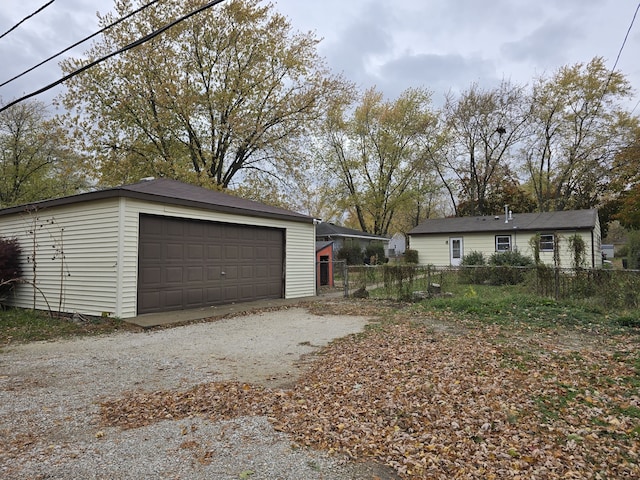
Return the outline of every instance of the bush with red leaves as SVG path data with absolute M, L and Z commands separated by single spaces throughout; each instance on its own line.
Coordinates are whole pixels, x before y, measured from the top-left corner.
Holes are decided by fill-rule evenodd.
M 2 297 L 12 289 L 16 281 L 20 279 L 21 275 L 21 270 L 20 257 L 21 249 L 17 239 L 6 239 L 0 237 L 0 298 Z

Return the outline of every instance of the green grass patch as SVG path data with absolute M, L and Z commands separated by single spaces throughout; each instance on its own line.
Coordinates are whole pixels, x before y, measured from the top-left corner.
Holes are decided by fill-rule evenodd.
M 442 312 L 454 314 L 462 319 L 471 319 L 494 324 L 511 325 L 519 323 L 534 327 L 547 328 L 558 326 L 576 326 L 588 328 L 633 329 L 636 325 L 640 325 L 640 311 L 610 312 L 600 306 L 572 301 L 559 301 L 525 292 L 518 286 L 455 285 L 451 290 L 452 296 L 431 298 L 422 302 L 422 309 L 433 313 Z
M 137 328 L 122 321 L 111 318 L 91 318 L 80 323 L 73 322 L 68 317 L 52 317 L 45 312 L 26 309 L 11 308 L 0 311 L 0 347 L 14 344 L 55 339 L 83 335 L 94 335 L 123 330 L 137 330 Z

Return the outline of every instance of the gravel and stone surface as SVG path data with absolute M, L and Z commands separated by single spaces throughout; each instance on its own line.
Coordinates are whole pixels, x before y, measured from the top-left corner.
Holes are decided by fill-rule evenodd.
M 275 431 L 265 417 L 242 417 L 229 421 L 214 421 L 203 418 L 162 421 L 145 427 L 128 430 L 101 426 L 99 415 L 99 402 L 136 390 L 184 389 L 200 383 L 232 380 L 274 387 L 285 387 L 295 381 L 318 349 L 337 338 L 361 331 L 368 322 L 366 317 L 326 315 L 313 315 L 303 308 L 295 307 L 160 330 L 36 343 L 10 347 L 0 351 L 0 478 L 9 479 L 243 479 L 368 479 L 380 477 L 377 465 L 347 463 L 343 458 L 298 447 L 284 434 Z

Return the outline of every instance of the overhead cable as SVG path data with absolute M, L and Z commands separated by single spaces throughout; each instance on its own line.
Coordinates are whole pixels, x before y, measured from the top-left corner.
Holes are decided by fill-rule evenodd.
M 87 41 L 96 36 L 115 26 L 134 15 L 154 4 L 160 0 L 154 0 L 130 13 L 107 26 L 89 36 L 88 36 L 65 49 L 53 55 L 34 66 L 7 80 L 0 84 L 0 88 L 23 76 L 55 58 Z
M 214 0 L 208 3 L 162 27 L 156 30 L 142 38 L 133 42 L 118 50 L 108 54 L 79 68 L 58 80 L 38 90 L 23 96 L 1 107 L 0 112 L 5 110 L 27 99 L 49 90 L 96 65 L 105 61 L 112 57 L 118 55 L 143 44 L 183 21 L 195 15 L 224 1 L 225 0 Z
M 614 74 L 619 60 L 623 51 L 639 10 L 640 10 L 640 1 L 636 8 L 633 16 L 624 38 L 620 48 L 613 66 L 608 76 L 598 103 L 596 105 L 596 111 L 598 110 L 605 95 L 608 87 Z
M 34 16 L 52 4 L 56 0 L 50 0 L 48 3 L 42 6 L 37 10 L 33 13 L 24 18 L 19 22 L 7 31 L 0 35 L 0 39 L 2 38 L 17 28 L 23 23 L 30 18 Z

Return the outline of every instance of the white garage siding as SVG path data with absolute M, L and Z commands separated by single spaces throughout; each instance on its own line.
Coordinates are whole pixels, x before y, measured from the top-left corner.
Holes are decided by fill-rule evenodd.
M 34 231 L 37 244 L 35 282 L 40 291 L 36 291 L 35 309 L 69 312 L 77 312 L 90 315 L 117 314 L 116 304 L 118 279 L 118 206 L 115 199 L 45 209 L 34 213 L 18 213 L 2 217 L 0 225 L 0 235 L 6 238 L 17 238 L 22 250 L 23 277 L 29 282 L 33 282 L 34 275 L 33 270 Z M 10 302 L 14 306 L 32 309 L 34 287 L 28 283 L 17 286 Z
M 36 283 L 42 293 L 37 292 L 35 308 L 40 309 L 99 316 L 106 315 L 127 318 L 137 315 L 139 217 L 142 213 L 190 219 L 279 228 L 285 231 L 284 298 L 297 298 L 315 295 L 315 227 L 312 222 L 300 222 L 223 213 L 202 209 L 157 203 L 122 196 L 49 207 L 35 214 L 14 213 L 0 217 L 0 237 L 17 238 L 22 249 L 23 276 L 28 282 L 33 282 L 32 263 L 27 259 L 32 256 L 34 223 L 38 248 L 36 258 Z M 8 304 L 24 308 L 33 308 L 33 286 L 26 284 L 17 286 Z M 64 259 L 56 252 L 56 248 L 64 250 Z

